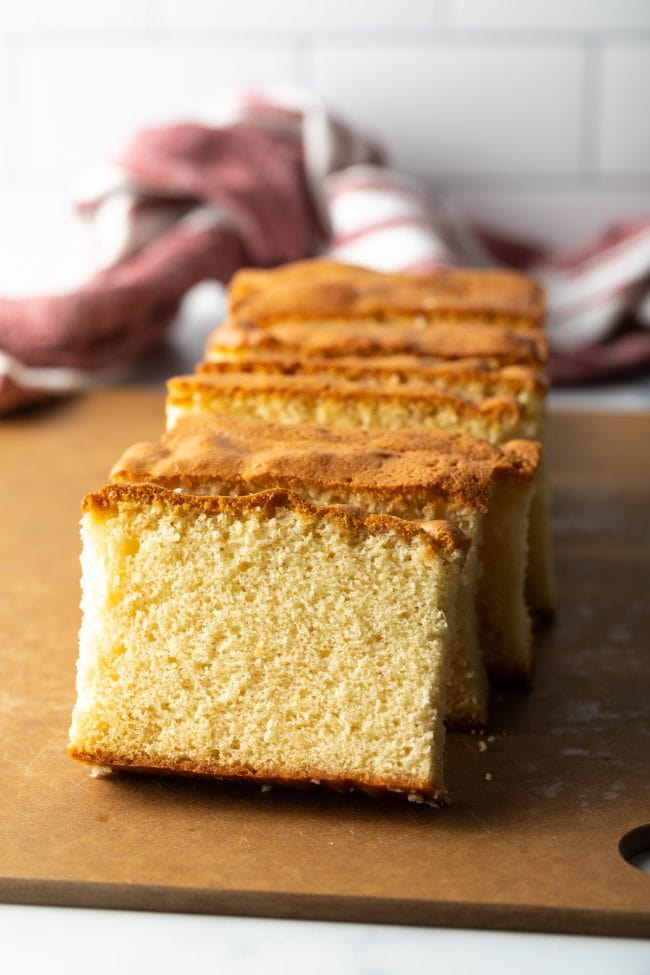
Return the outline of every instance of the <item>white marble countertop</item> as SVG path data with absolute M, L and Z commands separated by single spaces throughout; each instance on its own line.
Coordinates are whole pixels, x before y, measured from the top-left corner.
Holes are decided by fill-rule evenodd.
M 650 941 L 633 939 L 597 938 L 317 922 L 18 906 L 0 906 L 0 969 L 8 975 L 89 975 L 133 975 L 155 970 L 156 975 L 178 975 L 178 971 L 207 971 L 235 975 L 305 975 L 330 975 L 336 971 L 351 975 L 402 975 L 406 971 L 437 972 L 454 975 L 476 972 L 485 975 L 567 975 L 582 971 L 594 975 L 647 975 L 650 970 Z

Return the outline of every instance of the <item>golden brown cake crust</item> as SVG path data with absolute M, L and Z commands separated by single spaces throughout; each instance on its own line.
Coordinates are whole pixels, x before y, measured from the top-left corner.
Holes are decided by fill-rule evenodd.
M 277 786 L 283 788 L 312 789 L 323 785 L 333 791 L 345 793 L 358 790 L 374 797 L 393 794 L 405 794 L 425 800 L 431 805 L 446 806 L 446 794 L 439 790 L 431 789 L 431 784 L 423 781 L 412 785 L 398 779 L 383 779 L 367 775 L 354 778 L 333 777 L 317 769 L 307 770 L 301 776 L 284 774 L 282 770 L 275 770 L 275 774 L 269 770 L 256 770 L 251 768 L 229 769 L 219 765 L 191 761 L 183 762 L 160 758 L 154 765 L 149 757 L 127 757 L 101 751 L 88 752 L 69 745 L 66 752 L 72 759 L 90 765 L 120 771 L 150 774 L 166 774 L 196 776 L 238 783 L 254 783 L 258 785 Z
M 538 327 L 544 315 L 544 291 L 532 279 L 511 271 L 444 268 L 426 274 L 412 275 L 388 274 L 326 260 L 315 259 L 268 269 L 242 269 L 232 279 L 229 290 L 229 322 L 248 322 L 263 326 L 280 321 L 296 321 L 369 318 L 383 321 L 394 316 L 421 316 L 426 320 L 445 318 L 457 320 L 470 316 L 482 317 L 487 321 L 515 322 L 520 327 Z
M 547 339 L 541 331 L 519 332 L 511 328 L 464 322 L 447 329 L 434 326 L 351 324 L 313 327 L 298 323 L 270 325 L 264 329 L 249 325 L 225 325 L 216 329 L 208 339 L 208 354 L 287 354 L 302 357 L 379 356 L 401 354 L 435 357 L 448 360 L 476 357 L 498 364 L 523 364 L 544 365 L 548 352 Z
M 113 483 L 87 495 L 82 501 L 82 512 L 109 515 L 124 504 L 144 504 L 176 509 L 180 512 L 203 512 L 209 515 L 230 514 L 236 517 L 259 510 L 271 519 L 283 507 L 306 519 L 316 522 L 324 520 L 332 522 L 351 535 L 383 534 L 394 533 L 408 544 L 416 541 L 424 544 L 432 556 L 467 552 L 470 542 L 462 531 L 447 521 L 429 521 L 425 530 L 412 523 L 390 515 L 369 515 L 361 509 L 346 505 L 313 505 L 287 489 L 275 488 L 242 496 L 217 496 L 181 494 L 150 483 Z
M 348 356 L 334 358 L 316 357 L 305 359 L 280 353 L 264 358 L 254 358 L 237 361 L 206 361 L 197 363 L 196 372 L 200 375 L 214 375 L 242 372 L 288 375 L 317 376 L 323 372 L 336 375 L 346 381 L 362 381 L 368 377 L 387 383 L 396 378 L 401 382 L 408 381 L 434 382 L 438 379 L 469 382 L 476 380 L 495 380 L 503 387 L 518 391 L 523 390 L 544 394 L 549 384 L 540 369 L 523 365 L 497 366 L 484 359 L 474 358 L 447 360 L 431 356 L 393 355 L 372 357 Z
M 176 405 L 193 401 L 197 395 L 209 402 L 211 397 L 226 394 L 236 397 L 252 394 L 320 400 L 326 397 L 341 402 L 376 402 L 387 405 L 414 406 L 435 409 L 448 408 L 459 417 L 480 417 L 506 423 L 515 423 L 522 419 L 525 410 L 511 397 L 495 396 L 474 402 L 427 385 L 397 386 L 386 388 L 358 383 L 325 379 L 310 376 L 244 373 L 239 372 L 227 374 L 205 374 L 173 377 L 168 380 L 167 386 L 171 402 Z
M 495 473 L 500 477 L 510 477 L 514 476 L 522 479 L 529 480 L 533 478 L 537 472 L 541 463 L 543 451 L 543 446 L 539 441 L 527 439 L 509 441 L 503 448 L 503 457 L 495 466 Z
M 110 477 L 118 482 L 152 482 L 172 490 L 178 487 L 192 492 L 216 480 L 243 494 L 279 485 L 299 493 L 304 488 L 362 493 L 388 499 L 398 496 L 428 497 L 441 495 L 466 508 L 487 510 L 492 474 L 526 479 L 534 473 L 537 450 L 526 441 L 515 441 L 501 449 L 463 433 L 438 430 L 369 430 L 274 424 L 259 419 L 202 414 L 180 418 L 174 428 L 162 436 L 160 443 L 138 443 L 129 448 L 114 466 Z

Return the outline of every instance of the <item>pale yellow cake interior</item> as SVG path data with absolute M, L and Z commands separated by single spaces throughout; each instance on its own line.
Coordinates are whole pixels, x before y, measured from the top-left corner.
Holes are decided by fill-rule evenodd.
M 454 506 L 439 496 L 426 504 L 402 494 L 391 499 L 378 497 L 367 492 L 317 489 L 302 483 L 300 495 L 317 505 L 350 504 L 375 514 L 388 513 L 407 520 L 424 521 L 447 519 L 457 525 L 471 541 L 466 557 L 456 597 L 455 624 L 449 633 L 450 666 L 445 718 L 448 727 L 454 730 L 467 730 L 485 727 L 488 720 L 489 690 L 482 650 L 479 641 L 479 626 L 477 618 L 477 603 L 481 557 L 483 512 L 460 506 Z M 221 482 L 216 475 L 215 480 L 192 486 L 192 493 L 199 495 L 225 496 L 240 493 L 233 490 L 232 484 Z
M 95 763 L 304 782 L 311 780 L 408 792 L 415 798 L 439 799 L 443 796 L 442 757 L 450 625 L 456 607 L 463 552 L 433 553 L 425 540 L 406 540 L 394 531 L 350 533 L 332 520 L 280 508 L 271 518 L 265 511 L 206 513 L 145 500 L 122 502 L 113 511 L 88 510 L 82 519 L 83 618 L 78 669 L 78 695 L 69 742 L 72 756 Z

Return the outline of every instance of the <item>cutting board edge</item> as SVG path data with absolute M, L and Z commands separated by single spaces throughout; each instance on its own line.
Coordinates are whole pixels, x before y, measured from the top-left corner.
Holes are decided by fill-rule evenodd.
M 638 938 L 650 938 L 650 912 L 601 910 L 531 905 L 413 900 L 405 899 L 266 891 L 130 885 L 31 878 L 0 877 L 0 903 L 97 909 L 145 911 L 352 923 L 390 924 L 403 926 L 452 928 L 554 934 Z

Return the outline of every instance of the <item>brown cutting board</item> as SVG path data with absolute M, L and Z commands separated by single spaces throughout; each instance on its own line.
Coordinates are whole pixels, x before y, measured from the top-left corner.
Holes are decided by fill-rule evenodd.
M 504 692 L 496 699 L 490 736 L 452 735 L 448 751 L 448 783 L 454 802 L 445 810 L 325 792 L 295 793 L 162 778 L 113 777 L 99 780 L 65 756 L 65 744 L 73 697 L 78 615 L 78 519 L 81 494 L 104 483 L 108 468 L 129 442 L 160 435 L 162 396 L 150 392 L 122 390 L 64 402 L 0 421 L 0 499 L 3 578 L 0 589 L 0 897 L 6 901 L 626 935 L 650 934 L 650 878 L 624 861 L 617 848 L 623 834 L 650 821 L 650 754 L 648 565 L 650 420 L 642 416 L 553 415 L 551 444 L 560 611 L 556 625 L 540 635 L 535 686 L 531 693 Z

